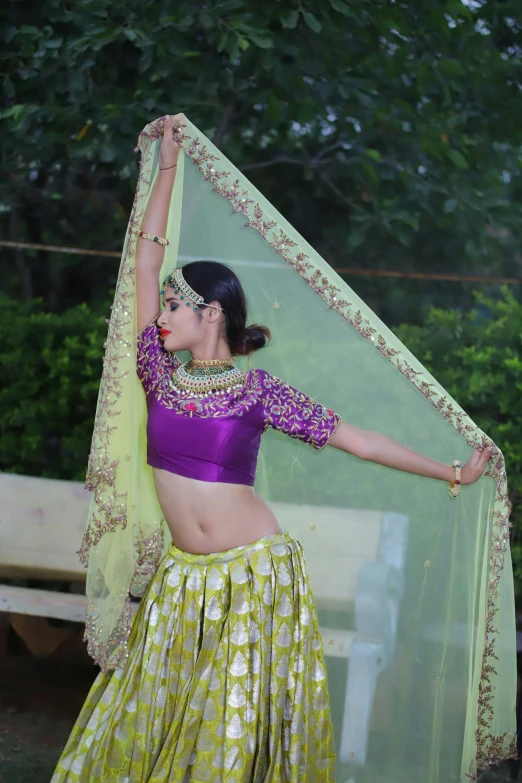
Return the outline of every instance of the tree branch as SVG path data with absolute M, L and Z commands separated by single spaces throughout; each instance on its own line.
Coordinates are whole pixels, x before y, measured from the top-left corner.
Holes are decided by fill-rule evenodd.
M 282 155 L 267 161 L 261 161 L 253 163 L 246 164 L 237 168 L 242 171 L 252 169 L 268 167 L 275 164 L 280 163 L 287 163 L 300 165 L 304 165 L 303 159 L 295 159 L 288 157 L 290 156 Z
M 354 201 L 345 195 L 331 180 L 327 175 L 322 172 L 319 172 L 320 177 L 333 192 L 345 203 L 353 209 L 357 209 L 357 206 Z
M 312 160 L 312 165 L 316 165 L 326 154 L 344 146 L 347 143 L 343 141 L 338 141 L 323 148 Z
M 220 148 L 220 146 L 231 122 L 234 116 L 236 104 L 233 102 L 226 106 L 221 118 L 220 123 L 213 140 L 216 147 Z

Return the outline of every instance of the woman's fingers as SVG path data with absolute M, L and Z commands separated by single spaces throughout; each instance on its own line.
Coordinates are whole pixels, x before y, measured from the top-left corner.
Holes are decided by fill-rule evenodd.
M 181 124 L 185 119 L 184 113 L 179 113 L 175 115 L 165 115 L 163 119 L 164 125 L 164 129 L 169 128 L 173 129 Z
M 159 161 L 160 169 L 169 169 L 174 167 L 177 162 L 180 148 L 174 136 L 175 118 L 171 115 L 165 115 L 163 119 L 163 137 L 161 141 L 159 156 Z
M 482 475 L 490 458 L 499 452 L 494 446 L 489 446 L 482 449 L 475 449 L 472 455 L 466 464 L 462 469 L 462 473 L 463 483 L 473 483 L 479 479 Z
M 474 457 L 474 463 L 479 465 L 481 464 L 485 465 L 490 458 L 490 457 L 494 455 L 497 451 L 493 446 L 489 446 L 482 449 L 475 449 L 473 457 Z
M 164 137 L 170 137 L 174 128 L 174 120 L 172 115 L 166 115 L 163 120 L 164 130 Z

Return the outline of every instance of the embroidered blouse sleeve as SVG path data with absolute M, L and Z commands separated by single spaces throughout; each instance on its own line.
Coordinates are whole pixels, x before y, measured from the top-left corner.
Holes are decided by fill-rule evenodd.
M 325 408 L 319 403 L 302 392 L 276 377 L 262 370 L 258 370 L 261 389 L 265 427 L 270 426 L 306 443 L 317 449 L 324 448 L 342 420 L 340 416 L 333 411 Z
M 178 366 L 180 362 L 175 354 L 164 350 L 156 322 L 157 316 L 137 335 L 137 374 L 147 394 L 152 390 Z

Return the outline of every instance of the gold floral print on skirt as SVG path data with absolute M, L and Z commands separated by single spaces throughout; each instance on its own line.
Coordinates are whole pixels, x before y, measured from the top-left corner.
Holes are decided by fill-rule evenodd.
M 123 669 L 98 674 L 61 757 L 51 783 L 225 783 L 335 783 L 333 738 L 324 660 L 315 607 L 308 581 L 301 546 L 291 535 L 284 533 L 268 536 L 245 546 L 210 555 L 187 554 L 170 545 L 141 602 L 130 635 L 128 661 Z

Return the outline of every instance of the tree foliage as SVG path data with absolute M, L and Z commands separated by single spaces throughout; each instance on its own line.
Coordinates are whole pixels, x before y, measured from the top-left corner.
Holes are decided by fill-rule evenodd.
M 100 380 L 104 340 L 107 328 L 103 317 L 94 313 L 84 304 L 72 308 L 60 315 L 46 311 L 40 300 L 30 300 L 22 309 L 17 301 L 0 296 L 0 471 L 54 478 L 84 480 Z
M 398 336 L 474 420 L 495 442 L 505 457 L 510 501 L 512 505 L 512 521 L 514 525 L 514 545 L 512 551 L 518 592 L 522 594 L 522 409 L 520 402 L 522 395 L 522 306 L 505 287 L 502 299 L 492 299 L 481 293 L 475 293 L 476 307 L 465 313 L 432 308 L 428 313 L 425 324 L 421 326 L 404 325 L 394 330 Z
M 521 30 L 516 0 L 463 3 L 458 0 L 426 2 L 378 0 L 281 0 L 276 3 L 235 0 L 112 3 L 100 0 L 71 4 L 58 0 L 38 4 L 11 3 L 0 32 L 5 108 L 2 112 L 0 146 L 4 176 L 0 194 L 4 232 L 10 239 L 108 249 L 120 248 L 137 174 L 132 150 L 138 133 L 147 121 L 166 112 L 183 111 L 235 162 L 334 266 L 520 275 L 515 243 L 520 216 L 519 131 L 522 116 L 519 78 Z M 105 299 L 116 274 L 116 263 L 96 258 L 32 255 L 3 253 L 3 271 L 11 293 L 44 296 L 55 310 L 85 299 L 96 305 Z M 421 305 L 449 297 L 456 305 L 469 302 L 468 288 L 420 284 L 371 283 L 355 280 L 357 291 L 388 320 L 418 319 Z

